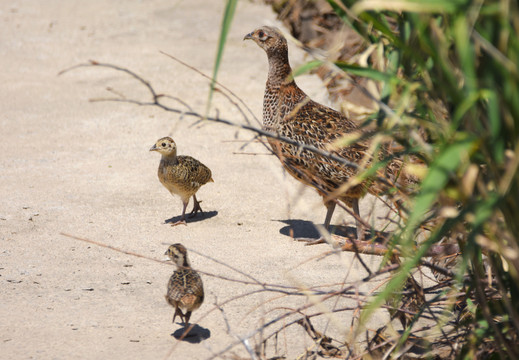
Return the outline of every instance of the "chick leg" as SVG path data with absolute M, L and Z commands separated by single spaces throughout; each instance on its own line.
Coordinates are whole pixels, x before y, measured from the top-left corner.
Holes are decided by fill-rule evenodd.
M 175 226 L 183 224 L 183 225 L 187 225 L 186 220 L 185 214 L 188 203 L 188 201 L 183 201 L 183 207 L 182 214 L 180 220 L 177 221 L 171 224 L 171 226 Z
M 200 205 L 201 201 L 198 201 L 195 194 L 193 197 L 194 205 L 192 210 L 189 216 L 190 217 L 194 217 L 199 211 L 202 212 L 204 212 L 203 211 Z
M 191 316 L 192 311 L 187 311 L 184 317 L 184 326 L 188 326 L 189 324 L 189 320 Z
M 177 307 L 176 306 L 175 311 L 172 322 L 175 323 L 176 316 L 179 315 L 181 320 L 182 320 L 186 317 L 185 316 L 181 310 Z

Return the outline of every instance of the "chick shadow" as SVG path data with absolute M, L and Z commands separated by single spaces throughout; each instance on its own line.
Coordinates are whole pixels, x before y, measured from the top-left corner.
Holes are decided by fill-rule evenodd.
M 197 324 L 195 324 L 188 334 L 184 335 L 186 327 L 182 327 L 178 329 L 173 333 L 171 334 L 175 339 L 193 344 L 197 344 L 209 338 L 210 338 L 211 334 L 210 330 L 206 328 L 202 327 Z
M 218 211 L 213 210 L 215 211 L 207 211 L 200 213 L 193 217 L 189 217 L 189 215 L 186 215 L 186 221 L 187 225 L 208 219 L 214 217 L 218 214 Z M 172 224 L 180 220 L 181 219 L 181 215 L 177 216 L 175 216 L 171 218 L 164 221 L 164 224 Z

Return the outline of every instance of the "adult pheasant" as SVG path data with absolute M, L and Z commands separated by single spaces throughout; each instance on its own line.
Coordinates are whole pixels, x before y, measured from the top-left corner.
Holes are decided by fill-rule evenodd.
M 268 57 L 269 69 L 263 104 L 263 126 L 265 130 L 319 149 L 330 150 L 332 144 L 346 134 L 361 131 L 356 124 L 341 113 L 310 99 L 295 83 L 289 62 L 287 41 L 278 29 L 267 26 L 263 26 L 246 35 L 243 40 L 251 39 L 265 51 Z M 359 199 L 369 192 L 379 195 L 388 188 L 387 184 L 397 179 L 402 167 L 401 161 L 394 160 L 382 171 L 389 181 L 385 185 L 372 180 L 361 182 L 352 182 L 358 171 L 356 167 L 345 165 L 288 143 L 269 138 L 270 145 L 288 173 L 305 184 L 314 187 L 323 198 L 327 211 L 324 226 L 328 229 L 336 204 L 335 199 L 340 200 L 354 211 L 357 229 L 357 239 L 364 239 L 359 212 Z M 338 149 L 335 153 L 352 163 L 368 166 L 371 164 L 372 156 L 369 151 L 369 142 L 363 141 Z

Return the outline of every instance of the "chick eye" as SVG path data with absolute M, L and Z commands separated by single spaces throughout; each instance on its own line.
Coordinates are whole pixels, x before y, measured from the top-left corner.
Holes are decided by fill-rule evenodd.
M 162 145 L 162 147 L 166 147 L 166 143 L 164 142 L 160 145 Z

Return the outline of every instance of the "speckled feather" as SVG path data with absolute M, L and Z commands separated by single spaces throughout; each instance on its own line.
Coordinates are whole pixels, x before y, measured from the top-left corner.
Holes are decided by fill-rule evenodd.
M 190 216 L 194 216 L 201 210 L 200 203 L 196 198 L 196 194 L 200 187 L 205 184 L 213 181 L 210 169 L 199 161 L 189 156 L 177 156 L 177 150 L 176 145 L 173 139 L 169 137 L 164 137 L 156 141 L 149 151 L 158 151 L 161 155 L 161 159 L 158 170 L 158 177 L 163 186 L 169 190 L 171 194 L 180 195 L 183 205 L 182 214 L 180 220 L 171 225 L 174 226 L 181 224 L 186 224 L 185 217 L 186 208 L 191 196 L 193 197 L 194 206 Z
M 202 280 L 198 273 L 194 270 L 189 268 L 187 269 L 180 269 L 175 271 L 171 276 L 168 283 L 166 299 L 169 304 L 175 307 L 178 307 L 185 311 L 193 311 L 199 308 L 204 299 L 204 293 Z
M 307 145 L 311 145 L 327 151 L 332 143 L 346 134 L 360 131 L 357 125 L 339 112 L 311 100 L 297 85 L 292 77 L 288 57 L 288 49 L 286 40 L 278 30 L 265 25 L 245 37 L 253 40 L 266 51 L 269 63 L 269 70 L 264 97 L 263 110 L 263 123 L 264 129 Z M 287 143 L 269 139 L 272 148 L 282 162 L 285 169 L 294 177 L 306 184 L 315 187 L 321 195 L 325 196 L 335 191 L 357 173 L 357 169 L 339 163 L 306 150 L 301 151 L 298 147 Z M 385 185 L 371 181 L 352 186 L 336 197 L 350 206 L 353 198 L 361 198 L 367 191 L 379 195 L 388 188 Z M 338 155 L 354 163 L 365 161 L 368 167 L 372 160 L 368 151 L 369 143 L 360 142 L 344 147 L 337 151 Z M 403 163 L 396 158 L 390 162 L 386 169 L 380 171 L 378 175 L 386 177 L 389 181 L 404 180 L 399 177 Z M 417 182 L 408 176 L 405 181 Z
M 178 314 L 187 326 L 191 316 L 191 312 L 199 308 L 202 304 L 204 300 L 204 292 L 202 279 L 196 271 L 191 268 L 186 249 L 182 244 L 177 243 L 170 246 L 165 254 L 176 264 L 177 269 L 170 277 L 167 288 L 166 301 L 176 309 L 173 318 L 173 323 Z
M 188 199 L 198 191 L 201 186 L 209 182 L 213 181 L 211 171 L 210 169 L 199 161 L 189 156 L 180 155 L 173 158 L 162 156 L 158 170 L 158 176 L 161 183 L 171 192 L 180 196 L 183 201 Z

